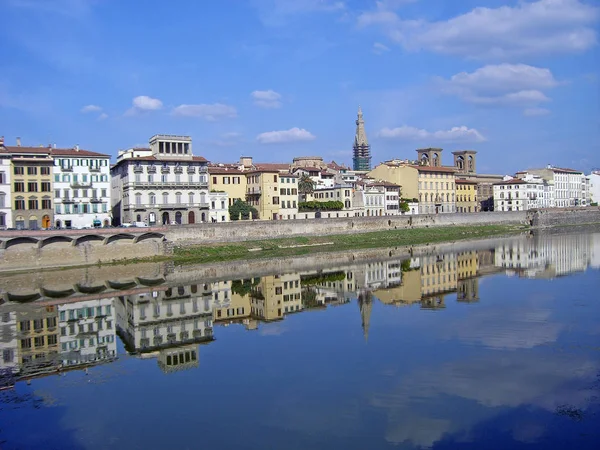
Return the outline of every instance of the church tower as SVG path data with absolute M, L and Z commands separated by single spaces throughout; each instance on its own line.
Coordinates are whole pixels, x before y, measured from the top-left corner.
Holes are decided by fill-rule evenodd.
M 364 121 L 361 107 L 359 105 L 358 112 L 358 116 L 356 122 L 356 131 L 353 148 L 353 169 L 356 171 L 371 171 L 371 163 L 370 144 L 369 146 L 364 126 Z
M 360 309 L 361 319 L 361 324 L 365 341 L 366 343 L 368 340 L 369 329 L 370 323 L 370 319 L 372 307 L 372 293 L 369 291 L 361 291 L 358 296 L 358 304 Z

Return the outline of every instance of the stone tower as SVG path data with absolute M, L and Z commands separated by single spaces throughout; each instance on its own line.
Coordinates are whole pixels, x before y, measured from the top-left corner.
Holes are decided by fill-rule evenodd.
M 467 173 L 469 174 L 476 173 L 476 156 L 477 152 L 472 150 L 464 150 L 452 152 L 454 156 L 454 166 L 458 173 Z
M 371 161 L 370 146 L 368 142 L 364 126 L 363 116 L 361 107 L 359 105 L 356 123 L 356 131 L 353 148 L 353 169 L 356 171 L 371 171 Z
M 441 156 L 443 149 L 439 148 L 425 148 L 423 149 L 417 149 L 418 157 L 419 164 L 427 166 L 436 167 L 441 167 L 442 165 Z

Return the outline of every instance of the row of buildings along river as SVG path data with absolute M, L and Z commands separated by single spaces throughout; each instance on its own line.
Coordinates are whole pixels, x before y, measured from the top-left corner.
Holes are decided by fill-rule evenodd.
M 143 358 L 155 358 L 160 369 L 166 373 L 198 366 L 201 345 L 213 341 L 216 327 L 238 324 L 250 331 L 258 329 L 262 323 L 283 320 L 288 315 L 340 305 L 356 304 L 364 336 L 368 338 L 371 310 L 374 300 L 392 306 L 412 306 L 435 310 L 444 309 L 448 298 L 460 302 L 479 302 L 479 277 L 501 272 L 517 276 L 550 278 L 585 270 L 590 266 L 600 268 L 600 235 L 575 235 L 565 234 L 508 240 L 489 249 L 445 253 L 402 260 L 374 261 L 320 271 L 276 274 L 241 280 L 197 281 L 193 283 L 175 285 L 169 281 L 170 274 L 157 271 L 154 275 L 140 274 L 114 280 L 80 281 L 68 281 L 37 286 L 31 275 L 17 275 L 0 279 L 0 367 L 2 388 L 11 387 L 16 381 L 81 369 L 113 361 L 118 357 L 117 340 L 121 340 L 128 353 Z
M 58 148 L 53 144 L 45 146 L 24 146 L 18 137 L 15 145 L 9 145 L 0 137 L 0 229 L 76 228 L 109 226 L 136 223 L 144 226 L 193 224 L 208 222 L 226 222 L 232 219 L 229 208 L 238 200 L 254 208 L 253 217 L 260 220 L 290 220 L 312 218 L 320 215 L 324 218 L 410 214 L 470 213 L 482 211 L 520 211 L 534 208 L 583 207 L 600 201 L 600 171 L 594 171 L 587 176 L 581 170 L 548 166 L 517 171 L 514 175 L 484 174 L 477 171 L 477 150 L 452 151 L 453 164 L 443 165 L 443 148 L 417 148 L 415 158 L 404 156 L 371 166 L 371 147 L 367 138 L 363 116 L 359 108 L 353 147 L 353 168 L 332 161 L 326 163 L 321 156 L 299 156 L 286 163 L 259 163 L 249 156 L 236 161 L 216 162 L 194 153 L 190 136 L 156 134 L 151 137 L 147 146 L 119 150 L 114 163 L 109 154 L 81 149 L 77 145 L 71 148 Z

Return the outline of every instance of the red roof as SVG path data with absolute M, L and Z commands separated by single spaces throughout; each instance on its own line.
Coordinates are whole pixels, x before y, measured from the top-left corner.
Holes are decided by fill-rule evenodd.
M 290 165 L 285 163 L 255 163 L 253 164 L 258 170 L 267 171 L 289 171 Z
M 478 183 L 475 181 L 473 181 L 461 179 L 456 179 L 455 182 L 457 184 L 471 184 L 475 185 Z
M 453 173 L 456 171 L 455 168 L 451 167 L 435 167 L 429 166 L 415 165 L 411 165 L 411 167 L 413 167 L 419 170 L 419 171 L 432 172 L 442 172 Z
M 120 160 L 116 162 L 113 166 L 114 168 L 120 164 L 130 161 L 152 161 L 157 163 L 168 162 L 176 162 L 185 163 L 191 161 L 188 159 L 176 159 L 178 158 L 171 159 L 163 157 L 159 159 L 153 156 L 140 156 L 136 157 L 125 158 Z M 191 162 L 207 162 L 206 158 L 199 156 L 193 156 Z
M 5 148 L 7 152 L 15 154 L 23 153 L 36 154 L 44 154 L 54 156 L 68 156 L 91 157 L 106 157 L 110 158 L 110 155 L 103 154 L 86 150 L 64 149 L 45 147 L 33 147 L 11 146 L 6 146 Z
M 245 173 L 236 168 L 223 167 L 219 167 L 209 166 L 208 171 L 211 174 L 242 174 Z
M 527 184 L 527 182 L 520 179 L 513 179 L 509 180 L 497 183 L 494 183 L 494 185 L 500 185 L 519 184 Z

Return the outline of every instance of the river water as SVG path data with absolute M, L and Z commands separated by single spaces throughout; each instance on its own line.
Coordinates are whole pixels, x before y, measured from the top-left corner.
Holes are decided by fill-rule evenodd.
M 150 264 L 0 276 L 0 447 L 4 449 L 258 449 L 502 449 L 600 449 L 600 232 L 564 232 L 556 234 L 499 239 L 404 259 L 355 260 L 351 265 L 334 265 L 290 273 L 252 273 L 252 269 L 234 279 L 220 277 L 217 267 L 210 277 L 194 278 L 194 270 Z

